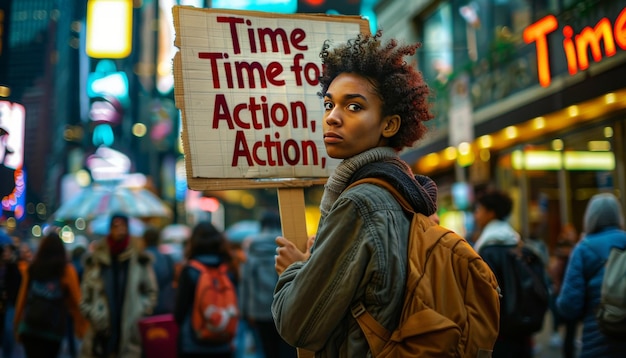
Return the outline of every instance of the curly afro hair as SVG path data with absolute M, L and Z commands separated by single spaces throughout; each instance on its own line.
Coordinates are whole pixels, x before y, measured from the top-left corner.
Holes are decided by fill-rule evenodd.
M 433 118 L 428 101 L 430 91 L 419 71 L 405 61 L 404 56 L 413 56 L 421 44 L 405 45 L 399 45 L 397 41 L 391 38 L 385 45 L 381 43 L 382 31 L 379 30 L 375 35 L 367 34 L 361 34 L 344 44 L 332 49 L 329 40 L 325 41 L 320 55 L 323 66 L 323 72 L 319 79 L 322 89 L 319 95 L 323 97 L 326 93 L 332 81 L 342 73 L 354 73 L 369 79 L 383 103 L 383 116 L 398 114 L 401 119 L 401 125 L 399 130 L 389 141 L 389 146 L 397 150 L 411 146 L 424 135 L 427 129 L 423 122 Z

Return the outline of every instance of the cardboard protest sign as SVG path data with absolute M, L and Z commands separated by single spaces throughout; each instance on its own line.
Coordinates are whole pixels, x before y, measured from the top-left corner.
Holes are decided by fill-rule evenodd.
M 343 16 L 265 13 L 261 12 L 214 9 L 201 9 L 185 6 L 174 6 L 173 15 L 176 34 L 175 44 L 179 50 L 174 59 L 175 101 L 182 114 L 183 126 L 182 135 L 188 184 L 194 190 L 214 190 L 271 187 L 302 187 L 323 183 L 338 163 L 326 155 L 322 135 L 323 106 L 318 94 L 320 89 L 318 79 L 321 72 L 319 53 L 326 39 L 336 43 L 342 43 L 362 32 L 370 31 L 368 21 L 358 16 Z

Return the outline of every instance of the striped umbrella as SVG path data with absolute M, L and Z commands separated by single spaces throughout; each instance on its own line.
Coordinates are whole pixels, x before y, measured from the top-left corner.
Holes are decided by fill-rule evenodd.
M 59 222 L 69 222 L 77 219 L 82 218 L 88 221 L 103 215 L 110 215 L 114 213 L 124 213 L 130 217 L 143 218 L 172 218 L 172 211 L 167 204 L 158 197 L 149 191 L 143 188 L 135 188 L 116 186 L 95 185 L 86 188 L 62 205 L 52 216 L 52 220 Z

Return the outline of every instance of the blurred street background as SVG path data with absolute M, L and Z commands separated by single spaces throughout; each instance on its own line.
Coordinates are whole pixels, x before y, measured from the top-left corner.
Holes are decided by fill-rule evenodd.
M 68 252 L 90 249 L 92 243 L 107 236 L 110 214 L 121 211 L 128 213 L 131 235 L 139 237 L 149 225 L 163 230 L 160 250 L 182 263 L 190 228 L 204 220 L 213 222 L 239 250 L 245 238 L 258 232 L 257 218 L 264 209 L 278 207 L 277 187 L 256 186 L 229 190 L 189 189 L 190 163 L 186 162 L 183 140 L 188 134 L 175 91 L 172 59 L 176 52 L 172 8 L 177 5 L 286 14 L 310 13 L 363 16 L 372 33 L 382 29 L 384 37 L 423 45 L 409 62 L 418 68 L 431 89 L 433 119 L 427 122 L 428 132 L 425 138 L 400 154 L 416 174 L 428 175 L 439 185 L 438 212 L 441 224 L 471 240 L 476 231 L 472 214 L 476 197 L 490 187 L 500 187 L 514 199 L 510 223 L 524 239 L 534 239 L 543 246 L 549 259 L 554 257 L 562 229 L 570 226 L 579 238 L 583 231 L 583 211 L 593 194 L 613 192 L 626 210 L 626 51 L 617 27 L 624 24 L 626 5 L 623 0 L 570 0 L 548 1 L 516 0 L 33 0 L 0 0 L 0 243 L 16 247 L 15 260 L 30 260 L 44 234 L 52 228 L 59 229 Z M 323 184 L 303 188 L 307 235 L 316 234 Z M 559 357 L 557 346 L 551 343 L 550 318 L 535 341 L 537 357 Z M 290 182 L 291 178 L 272 178 L 268 182 Z M 218 178 L 224 182 L 239 178 Z

